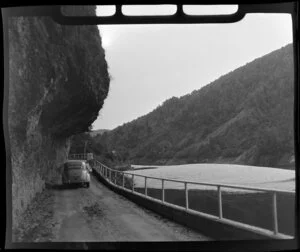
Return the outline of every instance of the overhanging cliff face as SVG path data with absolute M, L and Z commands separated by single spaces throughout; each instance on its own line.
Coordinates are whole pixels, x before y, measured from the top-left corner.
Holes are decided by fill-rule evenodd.
M 69 148 L 69 137 L 75 134 L 86 131 L 97 117 L 107 95 L 109 87 L 109 78 L 104 51 L 101 45 L 101 40 L 97 26 L 61 26 L 48 17 L 14 17 L 9 19 L 9 83 L 8 126 L 11 153 L 12 175 L 13 227 L 17 225 L 21 214 L 35 194 L 44 188 L 45 182 L 52 181 L 59 181 L 61 165 L 66 159 Z M 76 10 L 82 13 L 95 13 L 95 7 L 86 7 Z

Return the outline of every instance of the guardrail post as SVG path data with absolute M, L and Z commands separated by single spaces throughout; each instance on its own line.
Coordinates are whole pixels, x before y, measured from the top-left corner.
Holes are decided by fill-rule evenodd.
M 218 190 L 218 201 L 219 215 L 219 219 L 222 219 L 223 218 L 222 205 L 222 195 L 221 186 L 217 186 Z
M 276 192 L 273 192 L 273 222 L 274 234 L 276 235 L 278 232 L 278 225 L 277 210 L 277 196 Z
M 109 180 L 111 183 L 112 179 L 112 170 L 110 168 L 109 172 L 110 176 L 109 174 Z
M 145 194 L 147 197 L 147 177 L 145 177 Z
M 117 171 L 115 171 L 115 178 L 114 176 L 115 180 L 115 184 L 117 185 Z
M 132 192 L 134 192 L 134 174 L 132 174 Z
M 162 179 L 162 202 L 166 201 L 165 200 L 165 196 L 164 183 L 164 179 Z
M 122 185 L 124 189 L 125 187 L 125 176 L 123 171 L 122 176 Z
M 185 186 L 185 208 L 188 209 L 189 207 L 189 205 L 188 202 L 189 204 L 188 199 L 188 193 L 187 182 L 184 182 Z

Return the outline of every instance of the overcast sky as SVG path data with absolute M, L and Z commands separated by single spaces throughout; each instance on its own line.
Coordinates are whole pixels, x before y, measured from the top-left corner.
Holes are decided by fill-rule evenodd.
M 109 72 L 112 77 L 110 84 L 110 90 L 97 119 L 93 124 L 93 129 L 111 129 L 137 118 L 150 112 L 167 99 L 173 96 L 179 97 L 201 88 L 223 75 L 255 59 L 292 42 L 292 24 L 290 14 L 248 14 L 242 21 L 231 24 L 183 24 L 112 25 L 100 25 L 99 28 L 109 68 Z

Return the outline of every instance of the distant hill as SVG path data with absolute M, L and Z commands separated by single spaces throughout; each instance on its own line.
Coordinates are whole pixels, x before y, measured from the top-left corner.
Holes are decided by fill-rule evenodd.
M 294 85 L 292 44 L 290 44 L 282 48 L 255 60 L 223 76 L 200 89 L 179 98 L 173 97 L 151 112 L 135 120 L 118 127 L 97 137 L 97 142 L 106 153 L 115 150 L 121 159 L 139 164 L 174 164 L 212 162 L 219 162 L 289 168 L 294 168 L 293 113 Z
M 94 136 L 98 135 L 102 135 L 104 132 L 108 132 L 110 130 L 106 129 L 100 129 L 98 130 L 94 130 L 90 132 L 89 131 L 90 136 L 94 137 Z

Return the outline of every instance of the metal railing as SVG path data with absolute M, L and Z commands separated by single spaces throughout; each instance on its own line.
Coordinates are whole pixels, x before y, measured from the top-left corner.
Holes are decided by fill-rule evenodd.
M 293 191 L 270 189 L 255 187 L 222 184 L 212 183 L 196 182 L 179 180 L 162 178 L 140 175 L 124 171 L 119 171 L 108 167 L 96 160 L 94 160 L 94 164 L 93 168 L 105 179 L 111 184 L 119 188 L 147 198 L 175 208 L 179 208 L 191 213 L 200 215 L 206 217 L 210 218 L 217 219 L 222 222 L 243 228 L 248 229 L 255 230 L 261 233 L 273 236 L 280 238 L 285 238 L 290 239 L 294 237 L 283 234 L 278 231 L 277 199 L 277 193 L 295 195 L 295 192 Z M 238 221 L 234 221 L 223 217 L 222 190 L 222 188 L 229 188 L 240 189 L 248 191 L 267 192 L 272 194 L 272 216 L 273 228 L 272 230 L 263 228 L 256 226 L 246 224 Z M 189 208 L 189 190 L 188 185 L 190 184 L 205 186 L 209 186 L 216 187 L 217 191 L 218 199 L 218 216 L 213 215 L 198 211 Z M 170 203 L 165 201 L 165 181 L 168 181 L 182 183 L 184 184 L 185 199 L 185 203 L 184 207 Z M 148 189 L 147 180 L 150 179 L 161 180 L 161 188 L 162 196 L 160 200 L 153 198 L 148 195 Z M 145 186 L 144 194 L 136 191 L 135 192 L 134 177 L 144 177 L 144 188 Z M 126 188 L 125 183 L 125 175 L 129 176 L 131 175 L 132 182 L 131 184 L 131 188 Z M 122 179 L 122 183 L 117 184 L 117 174 L 121 174 Z
M 86 160 L 87 158 L 87 154 L 82 153 L 80 154 L 72 154 L 68 155 L 68 159 L 71 160 Z
M 68 157 L 69 160 L 89 160 L 93 159 L 93 153 L 81 153 L 77 154 L 77 153 L 75 154 L 69 154 Z

